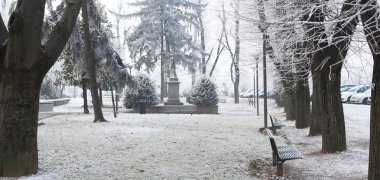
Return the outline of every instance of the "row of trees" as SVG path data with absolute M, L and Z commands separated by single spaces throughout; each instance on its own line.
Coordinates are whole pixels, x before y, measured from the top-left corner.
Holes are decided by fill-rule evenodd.
M 334 2 L 318 0 L 289 1 L 281 0 L 271 0 L 267 1 L 259 0 L 254 6 L 259 14 L 258 26 L 269 25 L 269 28 L 264 39 L 269 45 L 265 48 L 270 51 L 269 56 L 272 60 L 281 79 L 285 100 L 285 109 L 288 119 L 296 119 L 296 128 L 305 128 L 310 126 L 310 136 L 322 134 L 322 152 L 329 153 L 347 150 L 344 114 L 340 94 L 341 72 L 354 35 L 358 30 L 362 31 L 369 46 L 374 60 L 371 114 L 370 148 L 369 167 L 369 179 L 380 179 L 380 154 L 378 150 L 380 146 L 379 139 L 380 127 L 378 111 L 380 99 L 378 97 L 380 92 L 377 88 L 379 84 L 378 62 L 379 46 L 379 6 L 377 0 L 345 0 L 341 5 Z M 308 87 L 308 79 L 310 72 L 313 83 L 312 108 L 310 112 L 310 103 Z

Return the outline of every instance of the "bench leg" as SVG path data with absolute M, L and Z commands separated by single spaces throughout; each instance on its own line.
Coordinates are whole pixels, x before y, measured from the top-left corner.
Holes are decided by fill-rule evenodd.
M 274 153 L 273 151 L 272 156 L 273 166 L 275 166 L 278 162 L 277 157 Z
M 283 175 L 283 162 L 278 162 L 277 165 L 277 176 L 278 176 L 282 177 Z

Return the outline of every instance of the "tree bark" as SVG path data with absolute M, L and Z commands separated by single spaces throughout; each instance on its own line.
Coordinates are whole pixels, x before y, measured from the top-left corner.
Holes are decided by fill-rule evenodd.
M 315 67 L 310 71 L 312 72 L 313 84 L 313 93 L 311 99 L 312 97 L 312 109 L 310 117 L 310 125 L 309 136 L 314 136 L 321 135 L 322 133 L 322 114 L 323 114 L 321 102 L 320 84 L 319 76 L 317 72 L 314 71 L 316 71 L 316 67 Z
M 84 111 L 84 114 L 89 114 L 88 104 L 87 95 L 87 80 L 83 79 L 82 80 L 82 84 L 83 94 L 82 92 L 83 96 L 83 98 L 84 104 L 83 102 L 84 106 L 83 104 Z
M 309 135 L 312 136 L 322 135 L 322 123 L 323 119 L 322 115 L 324 114 L 322 107 L 321 88 L 320 90 L 321 85 L 320 64 L 321 61 L 324 57 L 324 50 L 328 45 L 327 41 L 322 41 L 319 39 L 326 39 L 325 28 L 323 24 L 325 20 L 324 15 L 321 4 L 317 1 L 316 9 L 314 9 L 312 13 L 306 13 L 304 18 L 305 22 L 307 19 L 311 24 L 306 23 L 305 28 L 307 33 L 306 34 L 312 41 L 312 45 L 314 50 L 319 50 L 312 55 L 310 62 L 313 85 L 312 104 L 312 108 L 310 118 L 310 126 Z
M 294 88 L 293 87 L 289 87 L 289 84 L 288 86 L 286 82 L 285 85 L 282 85 L 286 88 L 285 91 L 285 97 L 284 102 L 285 100 L 285 105 L 284 109 L 286 114 L 286 120 L 293 120 L 293 122 L 296 118 L 296 103 L 295 99 Z
M 362 22 L 367 41 L 370 47 L 374 62 L 373 71 L 372 83 L 373 85 L 371 95 L 371 105 L 370 128 L 370 140 L 369 155 L 368 178 L 370 180 L 375 180 L 380 179 L 380 87 L 380 68 L 380 34 L 379 27 L 380 19 L 379 21 L 380 15 L 378 9 L 378 5 L 377 1 L 373 0 L 364 0 L 360 3 L 365 6 L 364 7 L 361 17 Z
M 235 54 L 234 52 L 235 58 L 234 64 L 235 72 L 235 82 L 234 86 L 235 100 L 235 104 L 239 104 L 239 94 L 240 76 L 240 66 L 239 68 L 240 60 L 240 19 L 239 15 L 240 7 L 240 0 L 238 0 L 236 1 L 235 14 Z
M 160 74 L 161 78 L 160 97 L 160 102 L 163 103 L 164 103 L 164 99 L 166 90 L 165 77 L 165 67 L 164 50 L 164 24 L 163 20 L 164 8 L 162 4 L 161 5 L 161 18 L 162 18 L 160 22 L 161 24 L 161 35 L 160 33 L 161 52 L 160 56 L 161 62 L 161 70 Z
M 91 39 L 89 23 L 88 14 L 87 0 L 82 0 L 82 11 L 83 25 L 84 31 L 85 51 L 85 55 L 87 67 L 87 71 L 89 78 L 90 89 L 92 98 L 94 114 L 95 115 L 94 120 L 94 122 L 106 122 L 106 120 L 104 119 L 101 107 L 98 91 L 96 79 L 96 72 L 94 58 L 94 52 L 93 52 Z
M 371 106 L 370 129 L 370 140 L 369 155 L 368 178 L 370 180 L 375 180 L 380 179 L 380 87 L 380 73 L 380 55 L 377 54 L 373 56 L 374 61 L 372 82 L 374 86 L 372 90 L 371 102 Z
M 296 109 L 297 109 L 296 114 L 296 127 L 297 129 L 301 129 L 309 127 L 310 123 L 310 93 L 308 84 L 308 80 L 307 78 L 303 78 L 296 81 Z
M 296 102 L 296 128 L 301 129 L 306 128 L 310 126 L 310 94 L 308 76 L 309 78 L 310 64 L 310 59 L 309 55 L 305 55 L 310 47 L 309 42 L 303 42 L 301 43 L 297 43 L 297 49 L 295 53 L 296 63 L 295 62 L 296 76 L 295 96 Z
M 116 112 L 115 102 L 113 90 L 113 83 L 111 78 L 110 80 L 110 84 L 111 96 L 112 100 L 111 98 L 112 102 L 112 104 L 114 116 L 116 118 L 117 117 Z
M 115 87 L 115 104 L 116 108 L 115 111 L 118 112 L 118 107 L 119 97 L 120 89 L 119 91 L 119 87 L 117 84 Z
M 205 32 L 203 23 L 202 14 L 202 10 L 197 10 L 198 19 L 199 23 L 200 32 L 201 40 L 201 50 L 204 51 L 200 54 L 202 55 L 201 62 L 201 73 L 202 75 L 206 75 L 206 59 L 205 54 L 206 50 L 205 43 Z M 201 0 L 198 0 L 199 5 L 201 2 Z
M 0 111 L 0 121 L 1 125 L 0 136 L 1 149 L 0 156 L 0 176 L 7 176 L 11 177 L 20 176 L 36 173 L 38 169 L 37 133 L 37 127 L 39 103 L 39 92 L 43 77 L 35 71 L 30 73 L 24 73 L 21 71 L 17 71 L 5 70 L 7 71 L 2 71 L 0 79 L 0 91 L 2 95 L 0 98 L 0 107 L 3 111 Z
M 56 61 L 59 55 L 66 43 L 74 26 L 81 6 L 81 2 L 75 1 L 69 2 L 66 6 L 63 14 L 51 32 L 45 46 L 41 44 L 43 17 L 44 19 L 45 0 L 25 1 L 19 0 L 16 7 L 9 20 L 9 34 L 6 46 L 0 53 L 0 145 L 0 176 L 12 177 L 22 176 L 36 173 L 38 169 L 38 160 L 37 139 L 39 100 L 39 93 L 42 81 L 46 73 Z M 5 30 L 0 27 L 0 40 L 4 41 L 7 39 Z M 53 40 L 56 44 L 50 44 Z M 5 42 L 1 42 L 3 47 Z
M 103 102 L 102 89 L 102 88 L 99 84 L 99 89 L 98 87 L 99 93 L 99 102 L 101 107 L 105 106 L 104 105 Z
M 353 17 L 348 21 L 344 20 L 338 22 L 334 30 L 336 32 L 333 37 L 333 43 L 328 48 L 323 59 L 329 59 L 323 66 L 321 71 L 321 95 L 323 112 L 325 112 L 322 117 L 323 118 L 322 129 L 322 152 L 329 153 L 333 153 L 339 151 L 343 151 L 347 149 L 346 138 L 345 123 L 342 103 L 341 102 L 341 94 L 340 90 L 342 62 L 346 57 L 353 33 L 355 32 L 358 21 L 356 14 L 359 8 L 356 4 L 356 0 L 346 0 L 342 7 L 341 13 L 341 17 Z

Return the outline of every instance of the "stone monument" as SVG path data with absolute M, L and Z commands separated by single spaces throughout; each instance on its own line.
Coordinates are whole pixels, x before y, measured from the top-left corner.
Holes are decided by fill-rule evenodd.
M 177 77 L 170 77 L 168 82 L 168 97 L 167 102 L 164 103 L 164 105 L 182 105 L 184 104 L 180 102 L 179 95 L 179 86 L 180 82 L 179 82 Z

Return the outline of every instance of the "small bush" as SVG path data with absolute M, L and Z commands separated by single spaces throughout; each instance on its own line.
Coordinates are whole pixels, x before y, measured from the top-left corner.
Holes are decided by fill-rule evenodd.
M 124 107 L 128 109 L 140 107 L 139 106 L 140 101 L 145 101 L 147 106 L 157 105 L 158 103 L 158 98 L 156 94 L 154 86 L 154 82 L 147 77 L 142 75 L 138 75 L 136 78 L 136 86 L 135 88 L 131 88 L 125 91 L 125 95 L 124 104 L 123 102 Z
M 212 81 L 205 77 L 202 77 L 196 84 L 192 91 L 191 90 L 189 99 L 190 103 L 199 106 L 213 106 L 218 104 L 218 95 L 216 90 L 216 86 Z

